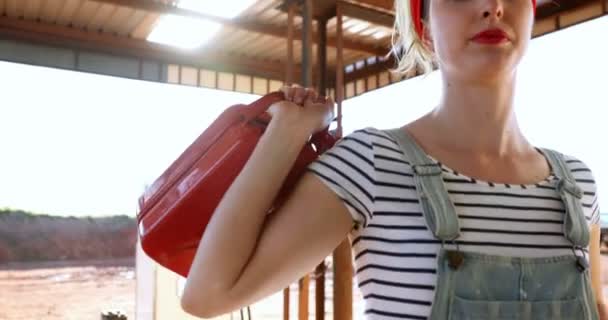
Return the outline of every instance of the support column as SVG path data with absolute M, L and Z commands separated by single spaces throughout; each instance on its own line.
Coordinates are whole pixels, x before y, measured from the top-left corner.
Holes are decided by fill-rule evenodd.
M 314 10 L 313 5 L 313 0 L 303 0 L 303 10 L 302 45 L 302 83 L 304 87 L 313 87 L 313 59 L 312 55 L 313 35 L 314 32 L 313 27 L 313 14 Z
M 343 37 L 343 11 L 341 6 L 341 2 L 338 1 L 336 8 L 337 29 L 336 40 L 337 44 L 336 49 L 337 49 L 336 66 L 336 86 L 335 90 L 337 109 L 337 120 L 338 124 L 337 128 L 336 133 L 338 137 L 342 137 L 343 133 L 342 122 L 342 103 L 344 99 L 344 67 L 343 54 L 344 50 Z
M 294 57 L 294 22 L 296 7 L 293 3 L 289 5 L 288 11 L 287 34 L 287 58 L 286 73 L 285 84 L 289 85 L 293 84 L 294 78 L 294 64 L 295 66 Z
M 294 20 L 296 7 L 294 4 L 290 4 L 288 10 L 287 37 L 287 61 L 286 70 L 285 85 L 292 85 L 294 77 L 294 52 L 293 48 L 294 34 Z M 290 286 L 288 285 L 283 291 L 283 320 L 289 320 L 290 316 Z
M 312 87 L 313 83 L 312 70 L 313 72 L 312 54 L 313 36 L 313 4 L 312 0 L 303 0 L 303 16 L 302 39 L 302 85 L 305 87 Z M 308 320 L 309 316 L 309 293 L 310 277 L 308 274 L 299 280 L 299 292 L 298 315 L 298 320 Z
M 352 320 L 352 306 L 353 302 L 352 295 L 352 278 L 353 278 L 351 245 L 347 237 L 338 247 L 333 254 L 334 276 L 334 320 Z M 337 118 L 338 126 L 336 132 L 338 137 L 343 137 L 342 116 L 342 103 L 344 99 L 344 67 L 343 54 L 344 50 L 343 37 L 343 11 L 340 3 L 338 0 L 336 8 L 337 30 L 336 38 L 337 42 L 336 77 L 336 88 Z
M 317 80 L 317 92 L 321 95 L 327 95 L 327 19 L 325 18 L 317 21 L 318 30 L 317 31 L 319 36 L 317 50 L 318 59 Z M 316 320 L 325 320 L 325 279 L 326 269 L 325 260 L 323 260 L 317 267 L 315 271 L 315 295 L 316 303 L 315 316 Z
M 323 95 L 327 95 L 327 85 L 328 81 L 327 76 L 327 27 L 328 21 L 326 17 L 317 21 L 318 31 L 317 29 L 319 40 L 318 38 L 317 55 L 318 66 L 317 73 L 317 87 L 319 94 Z

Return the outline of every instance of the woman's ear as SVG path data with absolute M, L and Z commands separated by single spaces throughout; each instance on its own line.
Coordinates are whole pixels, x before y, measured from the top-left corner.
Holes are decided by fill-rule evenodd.
M 424 46 L 430 50 L 431 52 L 435 53 L 434 46 L 432 38 L 432 35 L 429 24 L 428 24 L 424 21 L 423 20 L 422 38 L 421 40 Z

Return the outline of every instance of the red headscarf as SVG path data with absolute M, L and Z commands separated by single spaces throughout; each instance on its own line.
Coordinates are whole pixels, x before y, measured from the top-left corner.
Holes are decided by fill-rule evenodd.
M 411 9 L 413 21 L 415 29 L 415 30 L 421 39 L 422 38 L 423 32 L 423 28 L 422 19 L 421 15 L 422 11 L 423 0 L 410 0 Z M 536 14 L 536 0 L 532 0 L 533 6 L 534 14 Z

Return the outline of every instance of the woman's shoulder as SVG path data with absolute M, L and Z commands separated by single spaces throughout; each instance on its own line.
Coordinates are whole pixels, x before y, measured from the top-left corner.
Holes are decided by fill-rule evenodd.
M 354 140 L 352 139 L 363 141 L 368 144 L 370 148 L 377 147 L 391 147 L 393 148 L 397 146 L 397 142 L 392 138 L 387 129 L 381 129 L 374 127 L 366 127 L 355 130 L 344 137 L 343 140 Z
M 399 145 L 392 136 L 388 133 L 389 129 L 380 129 L 376 127 L 366 127 L 352 131 L 342 139 L 344 144 L 348 144 L 357 143 L 368 148 L 368 151 L 374 156 L 375 160 L 384 160 L 392 158 L 400 160 L 405 160 L 407 163 L 407 156 L 402 151 Z
M 551 151 L 557 153 L 564 161 L 568 170 L 569 170 L 573 177 L 579 184 L 582 183 L 591 184 L 595 185 L 595 180 L 593 172 L 590 166 L 583 159 L 578 156 L 568 153 L 561 152 L 557 150 L 552 149 L 542 148 L 546 151 Z
M 344 139 L 355 138 L 364 139 L 370 141 L 375 141 L 379 138 L 381 139 L 385 139 L 389 138 L 384 131 L 375 127 L 370 126 L 361 128 L 355 130 L 345 136 Z
M 569 154 L 562 153 L 563 158 L 565 161 L 568 169 L 577 183 L 582 189 L 588 193 L 592 193 L 595 195 L 597 188 L 596 183 L 595 176 L 590 166 L 583 160 L 577 156 Z
M 581 200 L 586 216 L 590 223 L 595 224 L 599 223 L 599 211 L 598 190 L 594 174 L 591 168 L 587 163 L 579 157 L 572 154 L 555 151 L 561 156 L 565 163 L 567 168 L 578 186 L 583 190 L 583 195 Z

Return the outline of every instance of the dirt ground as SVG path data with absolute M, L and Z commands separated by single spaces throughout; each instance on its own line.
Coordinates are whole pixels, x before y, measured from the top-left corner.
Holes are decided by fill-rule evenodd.
M 131 319 L 135 319 L 135 269 L 132 260 L 117 260 L 115 261 L 102 261 L 71 263 L 21 264 L 0 266 L 0 320 L 95 320 L 100 319 L 101 312 L 112 311 L 120 311 Z M 280 318 L 279 314 L 282 309 L 282 298 L 278 294 L 276 299 L 269 299 L 264 302 L 269 306 L 263 306 L 264 313 L 260 308 L 259 304 L 253 311 L 253 318 Z M 603 257 L 605 293 L 608 298 L 608 256 Z M 272 309 L 272 315 L 265 313 Z
M 129 260 L 123 261 L 100 261 L 72 263 L 25 264 L 0 267 L 0 320 L 96 320 L 100 319 L 101 312 L 119 310 L 127 314 L 128 319 L 134 319 L 135 295 L 135 281 L 134 262 Z

